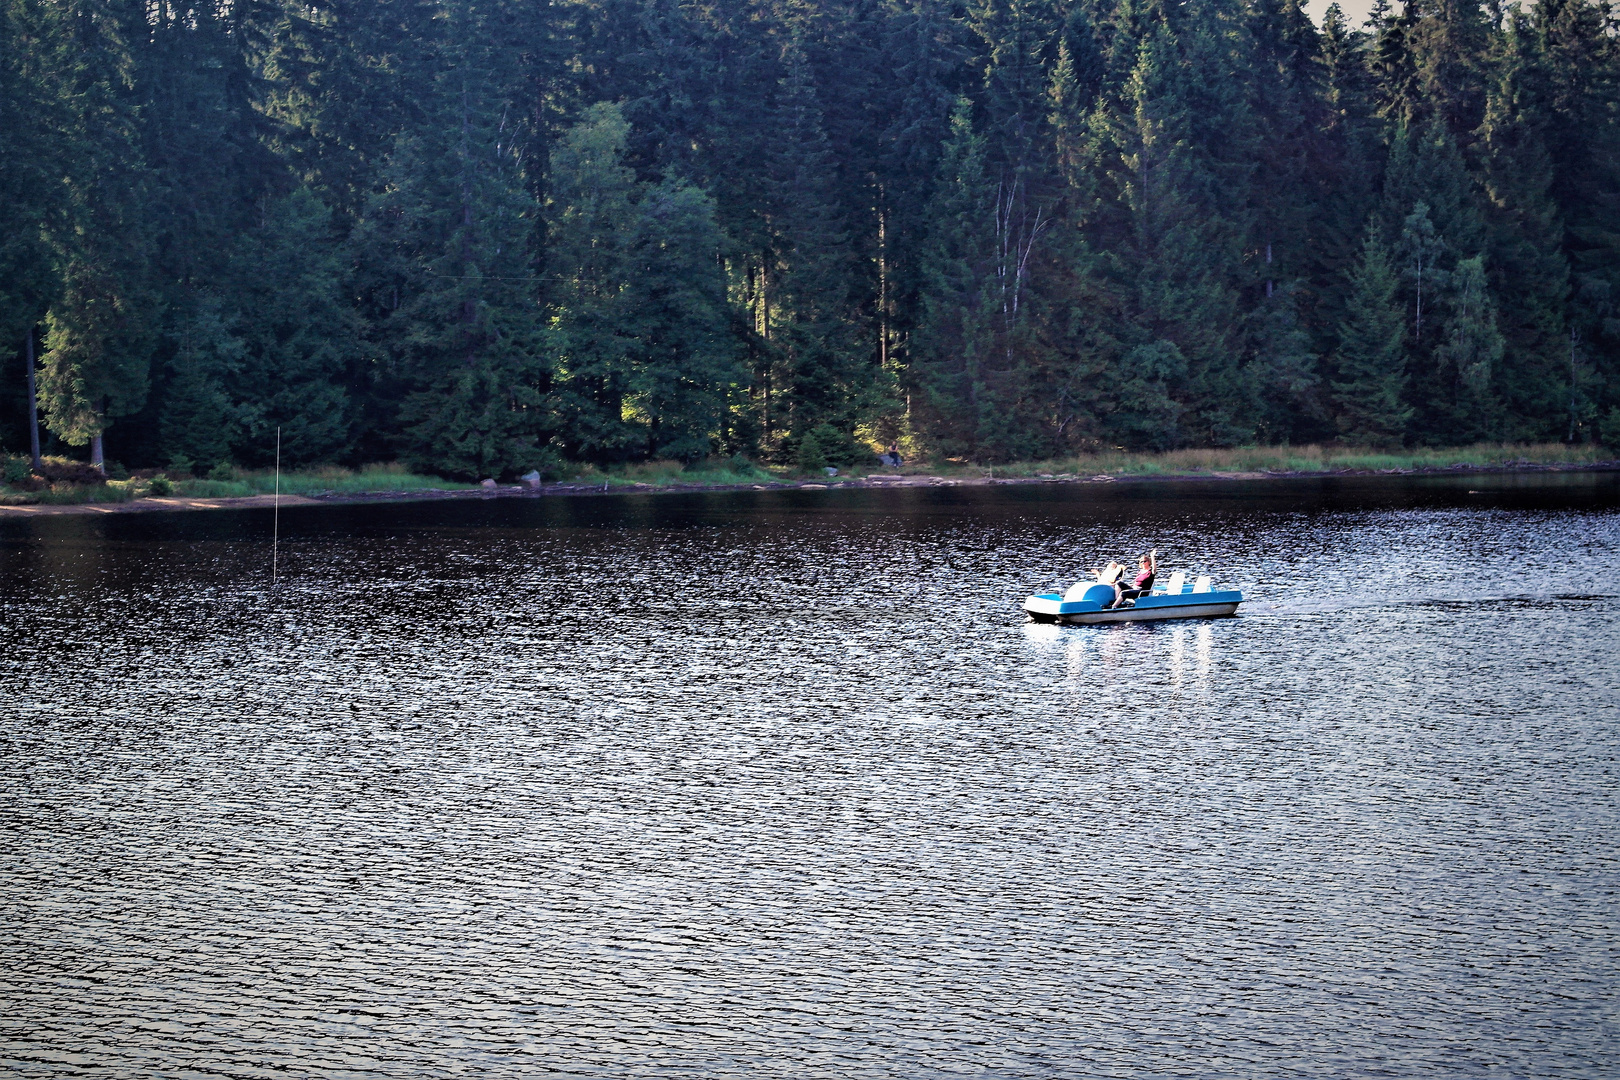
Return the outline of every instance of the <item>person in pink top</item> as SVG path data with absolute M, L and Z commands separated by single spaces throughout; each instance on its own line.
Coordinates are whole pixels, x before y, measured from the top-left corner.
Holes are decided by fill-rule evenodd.
M 1111 608 L 1118 608 L 1125 599 L 1130 599 L 1151 593 L 1156 572 L 1156 558 L 1154 554 L 1144 554 L 1139 560 L 1139 571 L 1128 585 L 1124 579 L 1124 567 L 1117 564 L 1110 564 L 1110 568 L 1118 566 L 1118 572 L 1114 574 L 1111 583 L 1115 591 L 1114 601 L 1107 606 Z

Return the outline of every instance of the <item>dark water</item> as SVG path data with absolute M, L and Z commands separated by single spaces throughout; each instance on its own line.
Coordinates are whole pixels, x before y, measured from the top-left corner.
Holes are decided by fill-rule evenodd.
M 1619 1072 L 1617 755 L 1620 733 L 1620 477 L 1106 486 L 636 497 L 302 509 L 282 513 L 281 587 L 268 594 L 268 512 L 0 521 L 0 1065 L 17 1076 L 800 1076 L 1599 1077 Z M 1057 629 L 1023 623 L 1021 596 L 1154 544 L 1168 567 L 1205 572 L 1253 597 L 1241 617 L 1213 622 Z

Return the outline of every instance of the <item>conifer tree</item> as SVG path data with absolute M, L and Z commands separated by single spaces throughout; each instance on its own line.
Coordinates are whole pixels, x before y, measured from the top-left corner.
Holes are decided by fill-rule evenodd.
M 15 350 L 21 357 L 24 334 L 33 333 L 51 300 L 56 281 L 46 234 L 50 219 L 62 209 L 52 177 L 60 175 L 62 146 L 58 132 L 65 127 L 64 106 L 56 80 L 59 57 L 49 44 L 62 35 L 54 9 L 35 0 L 8 0 L 0 6 L 0 162 L 5 162 L 0 171 L 0 354 L 9 358 Z M 14 365 L 8 359 L 0 387 L 20 384 L 21 361 Z
M 554 407 L 558 410 L 564 444 L 570 453 L 603 462 L 639 456 L 644 439 L 625 415 L 624 403 L 632 385 L 631 334 L 626 322 L 631 310 L 625 292 L 630 274 L 630 246 L 640 192 L 633 172 L 624 163 L 630 131 L 621 109 L 613 103 L 599 103 L 586 109 L 580 120 L 561 136 L 551 153 L 547 254 L 547 295 L 557 354 Z
M 1497 327 L 1496 315 L 1486 279 L 1482 255 L 1460 261 L 1453 275 L 1451 307 L 1445 338 L 1433 352 L 1443 385 L 1449 393 L 1441 400 L 1452 415 L 1450 430 L 1442 433 L 1450 443 L 1464 443 L 1498 436 L 1498 407 L 1492 388 L 1493 375 L 1498 372 L 1505 345 Z
M 1332 383 L 1337 425 L 1345 440 L 1359 445 L 1394 446 L 1402 442 L 1412 411 L 1402 400 L 1407 379 L 1405 350 L 1406 318 L 1397 298 L 1398 278 L 1380 228 L 1374 221 L 1366 232 L 1361 259 L 1348 276 L 1350 297 L 1346 319 L 1341 325 L 1335 361 L 1337 376 Z
M 1252 50 L 1249 55 L 1254 74 L 1253 110 L 1257 131 L 1258 165 L 1251 185 L 1259 290 L 1265 300 L 1274 297 L 1278 282 L 1291 280 L 1308 267 L 1312 223 L 1322 217 L 1316 180 L 1328 166 L 1328 150 L 1324 138 L 1327 117 L 1320 85 L 1319 36 L 1297 0 L 1257 0 L 1251 9 Z
M 152 280 L 148 203 L 150 187 L 139 143 L 139 102 L 134 76 L 140 71 L 146 28 L 144 7 L 133 0 L 106 0 L 101 4 L 77 3 L 68 11 L 64 32 L 73 45 L 72 66 L 63 73 L 63 89 L 71 103 L 65 139 L 72 144 L 73 157 L 64 177 L 65 205 L 49 233 L 61 287 L 49 312 L 39 383 L 41 406 L 47 426 L 71 446 L 89 446 L 91 462 L 99 467 L 103 461 L 103 433 L 114 419 L 134 413 L 144 405 L 150 382 L 150 364 L 163 301 Z
M 939 157 L 949 135 L 950 116 L 957 97 L 965 50 L 952 37 L 952 26 L 932 4 L 922 3 L 890 19 L 888 55 L 893 58 L 894 83 L 887 103 L 889 119 L 882 132 L 879 168 L 881 193 L 876 307 L 881 367 L 889 371 L 900 371 L 911 356 L 908 346 L 920 316 L 922 283 L 921 250 L 928 228 L 927 210 L 938 171 Z
M 1123 332 L 1141 342 L 1167 341 L 1187 360 L 1187 377 L 1177 396 L 1184 406 L 1182 431 L 1164 434 L 1166 439 L 1233 444 L 1253 437 L 1256 394 L 1249 375 L 1240 366 L 1239 287 L 1249 278 L 1242 255 L 1251 225 L 1244 196 L 1252 177 L 1253 117 L 1241 95 L 1214 75 L 1231 61 L 1221 53 L 1230 45 L 1215 25 L 1191 23 L 1178 34 L 1160 24 L 1144 39 L 1129 78 L 1099 118 L 1099 168 L 1109 179 L 1112 214 L 1099 216 L 1095 243 L 1100 249 L 1120 252 L 1115 264 L 1124 277 L 1130 324 Z
M 1365 60 L 1366 34 L 1350 28 L 1336 3 L 1324 15 L 1320 41 L 1323 161 L 1317 179 L 1320 191 L 1309 229 L 1312 258 L 1304 272 L 1305 286 L 1297 295 L 1302 317 L 1316 340 L 1325 341 L 1345 315 L 1343 290 L 1338 287 L 1349 267 L 1360 257 L 1366 219 L 1377 199 L 1377 189 L 1364 178 L 1380 172 L 1383 155 L 1379 121 L 1374 117 L 1372 79 Z
M 1485 234 L 1477 200 L 1476 185 L 1455 142 L 1446 131 L 1432 124 L 1419 128 L 1407 126 L 1394 131 L 1382 182 L 1383 224 L 1388 234 L 1399 235 L 1417 203 L 1425 203 L 1431 224 L 1453 252 L 1472 252 L 1484 249 Z
M 1311 442 L 1325 434 L 1327 414 L 1320 392 L 1319 360 L 1299 313 L 1299 285 L 1289 284 L 1272 290 L 1252 315 L 1252 368 L 1262 405 L 1258 431 L 1263 439 L 1271 443 Z
M 662 456 L 690 461 L 734 444 L 733 409 L 747 382 L 739 351 L 739 334 L 727 302 L 721 236 L 712 199 L 695 186 L 673 178 L 656 185 L 638 182 L 624 162 L 631 141 L 630 127 L 616 103 L 598 103 L 561 137 L 552 154 L 552 228 L 548 245 L 549 303 L 557 357 L 553 397 L 566 447 L 573 453 L 605 461 Z
M 854 281 L 847 220 L 837 197 L 837 175 L 810 66 L 800 46 L 791 42 L 784 54 L 785 73 L 778 86 L 776 135 L 767 153 L 769 218 L 776 299 L 766 301 L 766 327 L 773 345 L 766 370 L 760 373 L 766 439 L 786 437 L 793 445 L 806 432 L 826 422 L 846 432 L 888 396 L 883 373 L 873 364 L 875 349 L 862 342 L 851 316 Z
M 738 328 L 727 303 L 725 276 L 721 260 L 722 241 L 712 199 L 697 187 L 677 180 L 668 180 L 642 193 L 629 242 L 629 278 L 625 291 L 628 328 L 635 338 L 631 347 L 632 372 L 626 410 L 644 426 L 644 452 L 648 457 L 695 461 L 713 452 L 740 449 L 734 410 L 746 401 L 747 373 L 742 362 Z
M 1504 31 L 1498 73 L 1491 87 L 1477 145 L 1488 233 L 1489 290 L 1499 308 L 1506 355 L 1493 368 L 1493 381 L 1512 416 L 1511 435 L 1523 438 L 1551 438 L 1560 433 L 1566 382 L 1566 313 L 1569 297 L 1569 266 L 1562 249 L 1563 223 L 1551 195 L 1554 171 L 1543 141 L 1530 84 L 1535 58 L 1530 52 L 1530 30 L 1515 20 Z
M 1420 121 L 1459 140 L 1469 143 L 1481 120 L 1484 106 L 1489 25 L 1478 0 L 1413 0 L 1405 6 L 1405 45 L 1409 52 L 1415 98 L 1400 111 L 1405 122 Z
M 237 446 L 247 440 L 249 420 L 241 398 L 232 393 L 231 383 L 244 375 L 244 346 L 231 313 L 225 312 L 219 296 L 207 292 L 196 298 L 170 330 L 175 345 L 166 360 L 157 422 L 166 466 L 175 471 L 194 470 L 203 474 L 215 466 L 232 463 Z
M 444 31 L 448 64 L 423 103 L 424 120 L 395 142 L 381 191 L 372 197 L 351 245 L 365 306 L 396 397 L 392 421 L 408 461 L 447 475 L 465 477 L 520 472 L 548 462 L 549 417 L 543 405 L 547 376 L 547 347 L 539 317 L 539 280 L 531 261 L 540 214 L 525 178 L 530 152 L 511 105 L 512 57 L 494 47 L 485 17 L 501 9 L 463 0 L 450 11 Z
M 353 397 L 354 370 L 362 360 L 358 347 L 361 326 L 346 296 L 346 276 L 330 210 L 309 188 L 299 188 L 285 195 L 265 200 L 262 216 L 235 244 L 226 300 L 237 309 L 235 324 L 242 351 L 241 367 L 228 384 L 233 399 L 242 404 L 244 429 L 232 451 L 235 461 L 261 466 L 270 463 L 274 430 L 280 428 L 282 462 L 300 466 L 345 459 L 353 446 L 358 422 Z
M 971 101 L 963 97 L 956 103 L 951 116 L 951 135 L 944 146 L 927 220 L 927 236 L 920 260 L 922 272 L 921 315 L 912 360 L 912 374 L 924 400 L 918 402 L 915 418 L 923 438 L 942 453 L 974 455 L 979 451 L 981 417 L 998 406 L 985 383 L 998 346 L 998 292 L 995 279 L 996 240 L 993 220 L 997 208 L 996 193 L 989 180 L 985 139 L 974 130 Z
M 1563 251 L 1570 264 L 1571 292 L 1566 317 L 1564 385 L 1556 394 L 1564 398 L 1571 434 L 1578 437 L 1604 405 L 1620 404 L 1620 247 L 1620 122 L 1616 119 L 1620 98 L 1620 45 L 1616 41 L 1612 5 L 1581 0 L 1537 0 L 1530 22 L 1536 41 L 1540 125 L 1553 168 L 1552 195 L 1564 224 Z

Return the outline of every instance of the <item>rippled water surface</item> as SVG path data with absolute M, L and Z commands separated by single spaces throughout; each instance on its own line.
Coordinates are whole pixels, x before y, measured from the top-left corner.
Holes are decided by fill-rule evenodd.
M 1617 754 L 1620 738 L 1620 488 L 1614 477 L 1123 485 L 506 500 L 284 510 L 279 587 L 268 591 L 269 513 L 128 515 L 0 523 L 0 1068 L 19 1076 L 1078 1076 L 1613 1076 L 1619 1071 Z M 1021 597 L 1144 547 L 1251 596 L 1238 618 L 1197 623 L 1059 628 L 1024 623 Z

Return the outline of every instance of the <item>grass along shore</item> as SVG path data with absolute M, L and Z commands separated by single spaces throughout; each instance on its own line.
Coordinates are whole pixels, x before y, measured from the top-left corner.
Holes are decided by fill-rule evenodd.
M 37 479 L 30 485 L 0 484 L 0 505 L 53 505 L 130 502 L 136 499 L 173 496 L 194 499 L 241 498 L 274 493 L 277 489 L 275 470 L 234 470 L 232 478 L 171 478 L 162 473 L 87 483 L 80 479 L 53 479 L 42 485 Z M 477 486 L 414 473 L 397 464 L 375 464 L 355 470 L 332 466 L 281 472 L 279 490 L 284 495 L 312 497 L 470 489 Z M 47 459 L 46 473 L 83 472 L 82 464 L 59 459 Z
M 909 462 L 901 468 L 876 464 L 841 468 L 837 477 L 801 473 L 789 467 L 764 466 L 737 457 L 687 465 L 667 460 L 606 468 L 584 465 L 569 468 L 548 490 L 678 490 L 812 484 L 829 487 L 874 476 L 933 477 L 956 481 L 1269 476 L 1524 470 L 1620 465 L 1609 450 L 1597 445 L 1483 443 L 1468 447 L 1385 450 L 1328 446 L 1197 449 L 1140 453 L 1112 450 L 1040 461 L 985 465 L 958 460 Z M 277 489 L 274 470 L 234 470 L 229 478 L 170 478 L 160 473 L 84 483 L 84 465 L 64 459 L 51 459 L 47 471 L 77 478 L 0 484 L 0 506 L 120 503 L 149 498 L 228 499 L 268 495 Z M 478 485 L 415 473 L 398 464 L 372 464 L 356 470 L 332 466 L 280 473 L 282 495 L 338 499 L 349 497 L 478 490 Z M 7 460 L 7 479 L 16 479 L 22 459 Z
M 993 466 L 993 476 L 1006 478 L 1099 475 L 1140 477 L 1207 476 L 1235 473 L 1257 473 L 1289 475 L 1439 471 L 1458 469 L 1504 470 L 1545 467 L 1589 467 L 1614 461 L 1616 454 L 1597 444 L 1553 444 L 1481 443 L 1465 447 L 1386 450 L 1340 446 L 1256 447 L 1181 450 L 1145 453 L 1111 450 L 1043 461 Z

